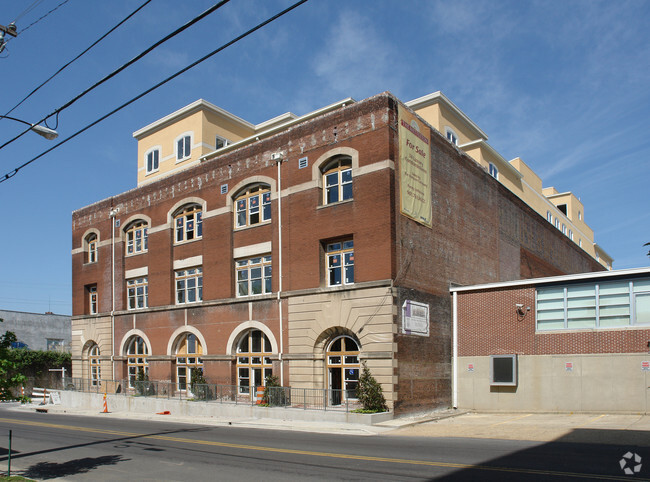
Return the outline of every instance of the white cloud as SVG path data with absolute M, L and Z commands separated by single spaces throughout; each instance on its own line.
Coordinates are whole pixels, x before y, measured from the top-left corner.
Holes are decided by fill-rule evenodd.
M 372 23 L 359 13 L 349 11 L 340 14 L 336 24 L 330 26 L 326 42 L 315 56 L 312 66 L 315 74 L 328 94 L 343 97 L 365 97 L 369 92 L 377 94 L 381 91 L 398 89 L 401 83 L 399 71 L 399 58 L 392 44 L 376 30 Z

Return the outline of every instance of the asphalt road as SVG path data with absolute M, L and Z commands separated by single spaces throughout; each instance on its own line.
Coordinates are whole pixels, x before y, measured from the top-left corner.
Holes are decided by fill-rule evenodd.
M 647 448 L 610 445 L 461 438 L 341 435 L 169 423 L 162 421 L 140 421 L 14 411 L 0 405 L 0 472 L 7 468 L 8 431 L 12 429 L 12 472 L 39 480 L 63 479 L 68 480 L 122 481 L 143 480 L 197 481 L 208 480 L 229 481 L 356 480 L 391 481 L 414 480 L 643 480 L 650 475 L 650 452 Z M 634 476 L 625 475 L 619 463 L 621 456 L 631 450 L 647 461 Z M 635 467 L 634 457 L 625 467 Z

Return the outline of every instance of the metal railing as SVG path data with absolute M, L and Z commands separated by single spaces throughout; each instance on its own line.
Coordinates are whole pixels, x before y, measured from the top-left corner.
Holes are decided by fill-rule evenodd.
M 179 389 L 178 384 L 166 381 L 136 381 L 127 379 L 117 380 L 94 380 L 78 378 L 66 378 L 64 386 L 65 390 L 93 393 L 104 393 L 138 397 L 147 397 L 208 402 L 212 403 L 257 405 L 298 409 L 348 411 L 360 408 L 357 400 L 353 399 L 354 393 L 346 393 L 342 390 L 305 388 L 279 387 L 253 387 L 232 385 L 210 384 L 188 384 L 185 389 Z

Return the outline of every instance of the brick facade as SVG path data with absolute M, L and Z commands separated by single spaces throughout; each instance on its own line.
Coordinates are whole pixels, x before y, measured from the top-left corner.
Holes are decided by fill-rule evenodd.
M 328 388 L 323 349 L 331 338 L 345 333 L 359 342 L 361 355 L 384 388 L 390 405 L 398 414 L 449 405 L 450 398 L 450 310 L 449 283 L 473 284 L 556 274 L 601 270 L 600 265 L 433 129 L 431 129 L 433 228 L 425 227 L 400 214 L 399 158 L 397 132 L 398 100 L 385 93 L 299 123 L 263 139 L 249 143 L 185 170 L 75 211 L 72 220 L 73 322 L 74 376 L 87 376 L 85 347 L 97 342 L 93 326 L 102 323 L 102 371 L 120 379 L 126 376 L 125 337 L 142 332 L 148 339 L 150 378 L 174 381 L 174 337 L 189 327 L 204 338 L 204 376 L 212 383 L 237 384 L 232 342 L 247 328 L 264 329 L 276 347 L 284 346 L 284 352 L 272 355 L 274 374 L 282 374 L 285 385 Z M 234 252 L 269 244 L 273 267 L 272 294 L 236 298 Z M 233 198 L 240 188 L 260 181 L 271 187 L 271 222 L 241 229 L 233 228 Z M 349 155 L 353 160 L 353 199 L 324 206 L 321 167 L 335 155 Z M 328 241 L 354 239 L 354 285 L 327 287 L 324 249 Z M 175 305 L 174 264 L 199 259 L 203 270 L 203 303 Z M 203 238 L 175 245 L 172 212 L 189 200 L 203 207 Z M 420 337 L 401 333 L 401 307 L 405 299 L 429 304 L 430 337 Z M 127 310 L 126 273 L 147 271 L 149 296 L 147 309 Z M 148 252 L 125 257 L 125 227 L 134 219 L 145 219 L 149 225 Z M 93 229 L 99 233 L 98 262 L 88 264 L 83 239 Z M 98 315 L 89 315 L 87 288 L 92 285 L 98 289 Z M 281 151 L 281 234 L 279 225 L 278 168 L 271 155 Z M 112 285 L 115 293 L 112 341 L 106 341 L 106 321 L 113 308 Z M 113 244 L 110 210 L 119 209 Z M 280 252 L 282 256 L 282 292 L 278 297 Z M 308 158 L 308 166 L 300 169 L 298 159 Z M 117 356 L 114 369 L 105 353 Z

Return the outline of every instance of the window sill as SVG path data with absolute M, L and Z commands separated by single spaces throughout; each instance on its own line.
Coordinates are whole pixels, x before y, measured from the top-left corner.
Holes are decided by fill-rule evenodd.
M 180 159 L 176 159 L 175 162 L 177 164 L 188 160 L 191 159 L 191 156 L 188 156 Z
M 146 172 L 145 173 L 145 177 L 152 175 L 157 174 L 159 173 L 159 169 L 158 169 Z
M 174 242 L 173 246 L 178 246 L 188 244 L 202 240 L 202 235 L 201 237 L 186 241 Z
M 344 204 L 350 203 L 354 201 L 354 198 L 350 198 L 352 199 L 349 199 L 333 203 L 325 204 L 317 206 L 316 210 L 334 206 L 338 206 Z
M 126 252 L 125 257 L 134 257 L 140 255 L 149 253 L 148 252 L 148 250 L 144 251 L 142 251 L 134 253 L 129 254 L 127 253 Z
M 91 265 L 96 265 L 97 263 L 97 261 L 92 261 L 94 262 L 84 262 L 83 264 L 84 266 Z
M 234 226 L 234 231 L 242 231 L 262 226 L 269 225 L 272 223 L 272 220 L 268 220 L 252 225 L 247 225 L 238 227 Z

